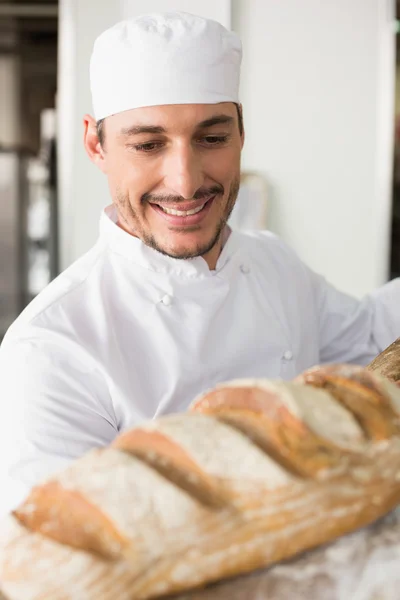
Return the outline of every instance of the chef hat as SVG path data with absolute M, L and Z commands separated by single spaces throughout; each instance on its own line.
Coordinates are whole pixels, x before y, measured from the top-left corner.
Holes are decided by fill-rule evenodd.
M 91 91 L 95 118 L 99 120 L 112 114 L 139 107 L 170 104 L 237 102 L 242 51 L 239 37 L 215 21 L 186 13 L 176 11 L 148 15 L 122 21 L 101 34 L 95 42 L 90 64 Z

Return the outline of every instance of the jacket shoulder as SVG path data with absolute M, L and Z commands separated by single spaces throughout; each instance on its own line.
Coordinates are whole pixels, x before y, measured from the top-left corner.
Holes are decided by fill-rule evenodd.
M 240 243 L 253 258 L 260 257 L 265 258 L 267 257 L 274 262 L 286 263 L 288 265 L 302 265 L 303 263 L 294 250 L 281 238 L 276 234 L 268 230 L 256 230 L 252 231 L 243 231 L 238 234 L 241 238 Z
M 98 243 L 90 250 L 76 261 L 60 274 L 40 293 L 28 304 L 9 328 L 4 338 L 5 342 L 16 335 L 28 326 L 36 323 L 51 310 L 62 304 L 68 297 L 71 294 L 78 291 L 81 286 L 83 293 L 86 284 L 102 259 L 103 255 L 102 246 Z

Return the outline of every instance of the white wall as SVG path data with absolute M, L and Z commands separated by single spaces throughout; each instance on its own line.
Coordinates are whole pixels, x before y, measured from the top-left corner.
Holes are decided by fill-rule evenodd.
M 91 103 L 88 74 L 90 53 L 94 39 L 101 31 L 118 19 L 116 15 L 116 3 L 110 1 L 100 3 L 93 0 L 59 0 L 59 58 L 57 102 L 58 120 L 59 224 L 61 270 L 66 267 L 87 250 L 97 239 L 100 210 L 108 203 L 106 180 L 89 161 L 83 147 L 83 128 L 82 119 L 84 114 L 91 111 Z
M 97 236 L 100 209 L 109 201 L 105 179 L 88 161 L 82 147 L 82 116 L 90 107 L 88 64 L 93 40 L 101 30 L 123 17 L 155 10 L 177 8 L 209 16 L 229 25 L 232 6 L 232 26 L 241 36 L 245 48 L 241 91 L 247 136 L 242 167 L 264 174 L 271 186 L 270 227 L 291 244 L 305 261 L 343 290 L 360 296 L 385 281 L 387 276 L 390 208 L 390 174 L 392 162 L 394 63 L 393 0 L 182 0 L 178 1 L 156 0 L 60 0 L 60 183 L 61 255 L 64 268 L 92 245 Z
M 360 296 L 387 280 L 390 209 L 391 205 L 390 184 L 392 153 L 394 66 L 394 3 L 386 0 L 279 0 L 233 0 L 233 26 L 241 36 L 245 47 L 241 93 L 247 136 L 243 159 L 244 168 L 258 170 L 268 179 L 271 189 L 270 227 L 291 244 L 308 264 L 342 289 Z
M 101 209 L 110 203 L 105 177 L 91 164 L 83 149 L 82 136 L 83 132 L 82 117 L 87 112 L 91 113 L 91 99 L 89 85 L 89 61 L 93 43 L 98 34 L 121 19 L 149 12 L 173 9 L 189 11 L 218 20 L 230 28 L 230 0 L 177 0 L 173 1 L 157 0 L 60 0 L 59 65 L 58 98 L 57 102 L 59 115 L 59 161 L 60 245 L 61 269 L 65 268 L 92 246 L 98 236 L 98 225 Z

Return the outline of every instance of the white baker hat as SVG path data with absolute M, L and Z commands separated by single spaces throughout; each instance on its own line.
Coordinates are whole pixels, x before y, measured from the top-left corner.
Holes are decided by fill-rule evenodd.
M 90 63 L 90 78 L 94 115 L 97 121 L 110 115 L 138 107 L 172 104 L 239 102 L 239 84 L 242 49 L 239 37 L 215 21 L 186 13 L 174 11 L 165 13 L 152 14 L 122 21 L 104 32 L 96 39 Z

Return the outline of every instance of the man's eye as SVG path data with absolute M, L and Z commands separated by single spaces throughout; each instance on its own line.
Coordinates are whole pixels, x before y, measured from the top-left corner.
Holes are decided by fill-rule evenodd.
M 141 152 L 151 152 L 159 149 L 162 145 L 160 142 L 146 142 L 148 143 L 137 144 L 133 146 L 132 146 L 136 151 Z
M 228 139 L 228 135 L 223 135 L 225 136 L 206 136 L 202 139 L 207 145 L 214 146 L 225 143 Z

